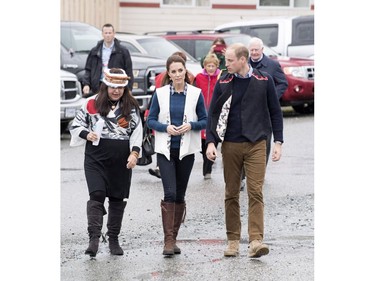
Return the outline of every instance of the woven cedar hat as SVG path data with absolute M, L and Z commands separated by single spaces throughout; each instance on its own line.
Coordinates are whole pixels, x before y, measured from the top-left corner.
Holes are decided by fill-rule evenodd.
M 123 69 L 119 68 L 112 68 L 110 69 L 106 69 L 104 72 L 104 76 L 103 81 L 107 86 L 115 88 L 120 87 L 124 87 L 128 84 L 128 80 L 130 80 L 130 76 L 129 78 L 126 73 Z M 120 73 L 112 73 L 114 72 L 122 72 Z

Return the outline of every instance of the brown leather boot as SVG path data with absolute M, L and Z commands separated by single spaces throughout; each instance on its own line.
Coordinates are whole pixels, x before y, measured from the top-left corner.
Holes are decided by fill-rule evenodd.
M 175 203 L 174 225 L 173 230 L 174 250 L 174 254 L 181 254 L 181 250 L 176 244 L 176 240 L 180 227 L 181 223 L 183 223 L 185 218 L 186 212 L 186 204 L 185 202 L 183 203 Z
M 169 256 L 173 256 L 174 254 L 174 248 L 173 229 L 174 221 L 175 207 L 175 203 L 168 202 L 164 202 L 162 199 L 161 204 L 162 219 L 164 234 L 164 246 L 163 255 Z

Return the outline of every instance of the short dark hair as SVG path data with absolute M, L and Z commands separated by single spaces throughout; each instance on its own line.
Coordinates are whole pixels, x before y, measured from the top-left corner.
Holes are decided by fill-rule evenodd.
M 114 32 L 114 26 L 112 24 L 108 23 L 107 23 L 103 25 L 102 30 L 102 32 L 105 27 L 109 27 L 113 29 Z

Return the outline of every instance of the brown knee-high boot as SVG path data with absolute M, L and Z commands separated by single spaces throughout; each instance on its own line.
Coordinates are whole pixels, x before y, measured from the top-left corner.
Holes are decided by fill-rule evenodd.
M 109 244 L 110 253 L 113 255 L 123 255 L 123 251 L 119 244 L 118 237 L 119 234 L 121 230 L 123 216 L 125 207 L 126 207 L 127 203 L 126 201 L 119 202 L 115 202 L 109 201 L 108 212 L 108 217 L 107 226 L 108 230 L 107 232 Z
M 180 249 L 176 244 L 176 240 L 180 227 L 181 223 L 183 223 L 185 218 L 186 210 L 186 204 L 185 202 L 183 203 L 175 203 L 175 207 L 174 224 L 173 232 L 174 248 L 174 254 L 181 254 L 181 250 Z
M 168 202 L 164 202 L 162 199 L 161 203 L 161 207 L 162 219 L 164 234 L 164 246 L 163 255 L 171 256 L 174 255 L 174 244 L 173 233 L 174 221 L 175 207 L 175 203 Z
M 89 242 L 89 246 L 84 253 L 91 256 L 91 257 L 95 257 L 97 253 L 99 244 L 99 239 L 101 235 L 101 231 L 103 223 L 103 217 L 106 213 L 103 203 L 92 200 L 87 201 L 87 216 L 88 222 Z

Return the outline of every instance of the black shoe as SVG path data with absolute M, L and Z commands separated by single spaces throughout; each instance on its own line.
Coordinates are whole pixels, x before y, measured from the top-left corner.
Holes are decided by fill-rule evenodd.
M 159 169 L 151 169 L 151 168 L 148 170 L 150 174 L 158 178 L 162 178 L 161 177 Z

